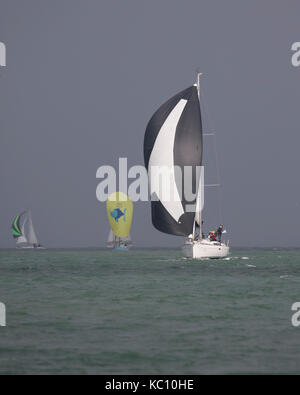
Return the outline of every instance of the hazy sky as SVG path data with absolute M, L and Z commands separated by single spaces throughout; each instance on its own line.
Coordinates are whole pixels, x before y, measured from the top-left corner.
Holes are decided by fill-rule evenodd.
M 109 233 L 105 205 L 96 201 L 96 169 L 102 165 L 116 165 L 119 157 L 128 157 L 129 165 L 143 164 L 143 140 L 145 128 L 154 111 L 168 98 L 194 83 L 196 69 L 203 71 L 203 97 L 218 138 L 219 161 L 221 165 L 223 218 L 233 246 L 299 246 L 300 211 L 299 158 L 300 137 L 299 128 L 300 70 L 291 65 L 291 45 L 300 39 L 299 24 L 300 2 L 296 0 L 223 1 L 206 0 L 0 0 L 0 40 L 7 45 L 7 68 L 0 68 L 0 175 L 1 194 L 0 215 L 0 247 L 14 247 L 9 228 L 12 218 L 26 208 L 31 208 L 36 229 L 41 242 L 50 247 L 76 247 L 103 246 Z M 181 238 L 164 235 L 152 228 L 149 203 L 136 203 L 132 234 L 136 246 L 180 246 Z

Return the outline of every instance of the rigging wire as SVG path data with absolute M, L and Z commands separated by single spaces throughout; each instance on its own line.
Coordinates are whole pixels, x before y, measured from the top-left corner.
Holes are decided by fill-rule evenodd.
M 202 103 L 201 103 L 204 115 L 205 116 L 208 129 L 213 131 L 214 149 L 215 161 L 217 177 L 218 191 L 218 209 L 219 221 L 221 225 L 223 222 L 222 201 L 221 180 L 221 175 L 219 162 L 218 158 L 217 139 L 216 132 L 214 128 L 210 128 L 213 126 L 211 119 L 205 104 L 205 100 L 202 100 L 203 98 L 203 89 L 201 86 L 201 91 L 200 93 Z

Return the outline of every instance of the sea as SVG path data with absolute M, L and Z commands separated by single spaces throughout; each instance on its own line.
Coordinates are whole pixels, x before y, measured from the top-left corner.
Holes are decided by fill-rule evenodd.
M 300 374 L 300 327 L 292 318 L 296 311 L 292 311 L 293 304 L 300 301 L 300 249 L 232 249 L 229 257 L 225 259 L 196 261 L 182 258 L 180 250 L 154 249 L 134 249 L 130 251 L 111 251 L 102 249 L 26 251 L 0 250 L 0 302 L 6 305 L 6 326 L 0 327 L 0 375 L 59 375 L 63 374 L 74 375 L 192 375 L 215 374 Z

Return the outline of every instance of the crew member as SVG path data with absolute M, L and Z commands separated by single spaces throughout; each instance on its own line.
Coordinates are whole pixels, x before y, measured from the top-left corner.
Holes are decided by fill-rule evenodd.
M 217 241 L 221 243 L 222 236 L 223 230 L 223 225 L 221 224 L 215 233 L 216 235 L 216 237 Z

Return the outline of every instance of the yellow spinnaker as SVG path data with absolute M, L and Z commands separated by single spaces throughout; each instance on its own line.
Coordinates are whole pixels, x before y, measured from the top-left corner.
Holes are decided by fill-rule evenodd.
M 107 213 L 109 222 L 112 230 L 116 237 L 128 237 L 131 229 L 133 214 L 133 203 L 127 195 L 122 192 L 115 192 L 108 197 L 107 204 Z

